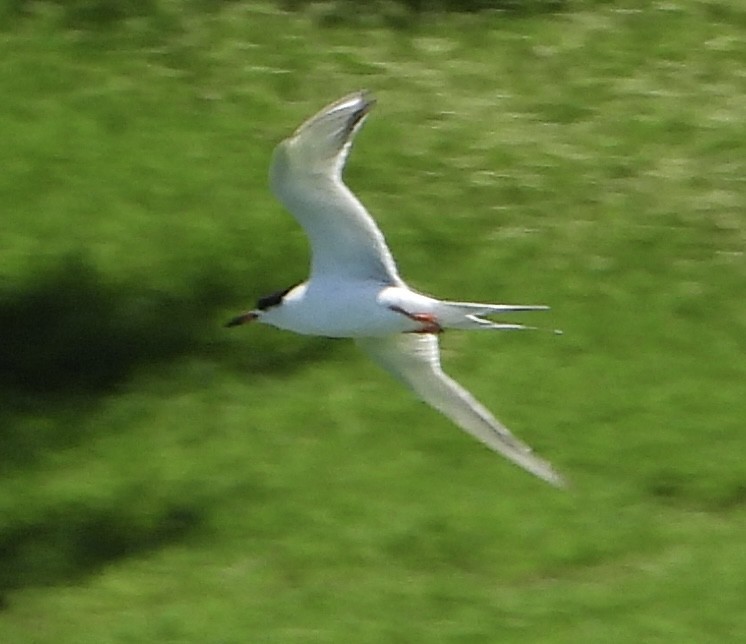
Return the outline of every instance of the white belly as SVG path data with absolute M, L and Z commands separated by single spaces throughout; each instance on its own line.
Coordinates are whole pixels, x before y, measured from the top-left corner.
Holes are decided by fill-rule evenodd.
M 338 281 L 310 285 L 293 293 L 281 305 L 264 316 L 262 321 L 280 328 L 302 334 L 332 337 L 359 337 L 387 335 L 415 330 L 422 325 L 390 307 L 395 306 L 411 313 L 430 313 L 436 301 L 402 287 L 381 286 L 377 283 Z

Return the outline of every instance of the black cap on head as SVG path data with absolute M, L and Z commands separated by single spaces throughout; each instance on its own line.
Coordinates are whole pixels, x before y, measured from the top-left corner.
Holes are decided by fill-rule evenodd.
M 270 308 L 280 305 L 285 295 L 301 282 L 298 282 L 282 290 L 277 291 L 258 299 L 256 306 L 257 309 L 264 311 Z

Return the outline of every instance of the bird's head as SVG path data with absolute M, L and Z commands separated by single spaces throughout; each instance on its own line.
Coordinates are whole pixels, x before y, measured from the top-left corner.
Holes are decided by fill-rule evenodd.
M 256 320 L 261 321 L 263 317 L 281 305 L 286 295 L 298 285 L 298 282 L 287 288 L 280 290 L 259 298 L 254 309 L 242 313 L 229 320 L 224 326 L 231 327 L 242 325 Z

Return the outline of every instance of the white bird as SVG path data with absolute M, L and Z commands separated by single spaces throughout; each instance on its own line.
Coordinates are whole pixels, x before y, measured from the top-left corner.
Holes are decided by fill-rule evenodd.
M 523 325 L 494 322 L 479 316 L 518 311 L 544 310 L 549 307 L 441 301 L 411 290 L 400 277 L 385 238 L 365 208 L 342 181 L 342 173 L 353 138 L 376 101 L 363 90 L 344 97 L 321 110 L 275 148 L 270 169 L 271 190 L 299 222 L 310 240 L 312 253 L 310 276 L 306 281 L 259 299 L 256 308 L 232 319 L 226 326 L 234 326 L 254 320 L 301 334 L 353 339 L 371 358 L 413 390 L 416 395 L 487 446 L 552 485 L 563 486 L 563 480 L 548 462 L 538 457 L 499 422 L 473 396 L 441 370 L 437 335 L 446 329 L 524 329 Z

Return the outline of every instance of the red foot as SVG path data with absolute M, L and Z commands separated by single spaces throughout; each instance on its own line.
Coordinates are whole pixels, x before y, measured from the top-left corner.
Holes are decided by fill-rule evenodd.
M 426 334 L 424 333 L 438 334 L 442 333 L 444 329 L 439 324 L 435 315 L 427 313 L 410 313 L 399 307 L 395 306 L 390 306 L 391 310 L 402 314 L 414 321 L 422 323 L 422 327 L 411 332 L 415 333 Z
M 410 318 L 415 321 L 423 323 L 422 328 L 415 330 L 414 333 L 426 333 L 439 334 L 443 332 L 443 329 L 438 322 L 436 317 L 432 314 L 421 313 L 410 315 Z

